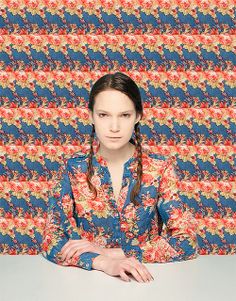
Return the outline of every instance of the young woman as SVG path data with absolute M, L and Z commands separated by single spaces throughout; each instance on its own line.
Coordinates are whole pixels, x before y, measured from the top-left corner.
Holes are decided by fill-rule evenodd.
M 129 281 L 132 275 L 138 282 L 145 282 L 151 280 L 152 276 L 143 263 L 163 263 L 193 259 L 198 256 L 198 246 L 196 236 L 197 224 L 188 208 L 179 197 L 177 184 L 178 180 L 175 169 L 175 162 L 172 157 L 168 157 L 153 153 L 142 147 L 139 122 L 143 115 L 142 103 L 139 89 L 134 81 L 126 75 L 120 72 L 112 74 L 107 74 L 97 80 L 91 90 L 88 107 L 92 130 L 89 153 L 80 152 L 69 158 L 61 172 L 61 177 L 60 181 L 53 190 L 53 194 L 49 199 L 48 216 L 43 237 L 43 250 L 42 255 L 47 259 L 55 263 L 66 266 L 75 266 L 90 270 L 95 269 L 100 270 L 111 276 L 120 276 L 122 280 Z M 135 139 L 131 138 L 134 130 Z

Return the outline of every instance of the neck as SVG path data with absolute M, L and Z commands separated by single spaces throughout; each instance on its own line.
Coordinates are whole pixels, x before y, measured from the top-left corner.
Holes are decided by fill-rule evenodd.
M 116 163 L 122 163 L 128 160 L 133 155 L 135 150 L 135 146 L 131 143 L 130 142 L 121 148 L 117 150 L 113 150 L 105 148 L 102 144 L 99 144 L 99 147 L 97 153 L 103 157 L 107 162 L 111 164 Z

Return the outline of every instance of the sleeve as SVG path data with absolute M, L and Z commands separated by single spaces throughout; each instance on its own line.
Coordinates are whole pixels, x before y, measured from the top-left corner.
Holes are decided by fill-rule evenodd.
M 168 262 L 189 260 L 198 257 L 198 246 L 196 232 L 197 234 L 197 222 L 187 206 L 181 201 L 178 190 L 178 178 L 176 173 L 174 161 L 169 159 L 163 172 L 163 175 L 160 181 L 158 190 L 159 198 L 156 204 L 156 208 L 158 211 L 158 215 L 161 217 L 162 221 L 166 226 L 166 235 L 164 236 L 159 235 L 159 226 L 155 225 L 151 233 L 149 241 L 140 242 L 139 247 L 126 246 L 124 251 L 127 256 L 135 256 L 140 262 L 149 263 L 153 263 L 157 262 L 161 263 Z M 158 224 L 160 221 L 158 217 Z
M 94 258 L 101 254 L 90 252 L 86 252 L 78 256 L 74 256 L 68 260 L 61 261 L 58 255 L 62 248 L 68 241 L 70 239 L 82 239 L 78 232 L 78 228 L 76 228 L 76 222 L 73 216 L 73 201 L 74 199 L 68 173 L 68 164 L 63 166 L 62 175 L 57 185 L 53 188 L 52 195 L 50 195 L 48 202 L 48 206 L 46 224 L 43 235 L 42 250 L 42 256 L 51 261 L 57 264 L 65 266 L 75 266 L 80 267 L 87 270 L 92 270 L 92 262 Z

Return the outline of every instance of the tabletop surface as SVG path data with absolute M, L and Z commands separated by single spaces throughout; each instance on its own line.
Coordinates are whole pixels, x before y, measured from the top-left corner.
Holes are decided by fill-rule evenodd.
M 151 263 L 145 265 L 154 277 L 154 281 L 147 283 L 139 283 L 134 278 L 129 282 L 124 282 L 119 276 L 115 277 L 110 276 L 101 271 L 95 270 L 88 271 L 77 267 L 66 267 L 55 264 L 47 260 L 41 254 L 37 255 L 0 255 L 0 297 L 1 301 L 75 301 L 84 300 L 80 297 L 84 297 L 86 301 L 93 300 L 110 300 L 114 301 L 119 300 L 137 301 L 141 300 L 186 301 L 213 300 L 211 301 L 233 300 L 235 296 L 236 266 L 236 255 L 200 255 L 196 259 L 178 262 L 162 263 Z

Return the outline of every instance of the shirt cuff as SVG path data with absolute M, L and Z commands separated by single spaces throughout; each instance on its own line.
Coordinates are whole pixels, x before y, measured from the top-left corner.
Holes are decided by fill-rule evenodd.
M 94 259 L 98 256 L 102 254 L 100 254 L 92 252 L 86 252 L 82 254 L 79 257 L 78 265 L 82 268 L 88 270 L 94 270 L 92 266 L 93 260 Z

